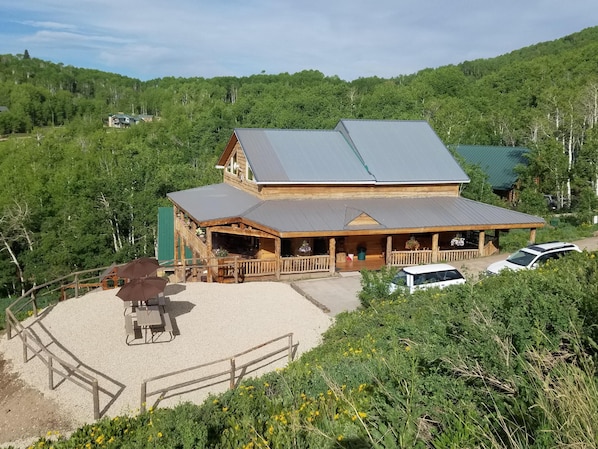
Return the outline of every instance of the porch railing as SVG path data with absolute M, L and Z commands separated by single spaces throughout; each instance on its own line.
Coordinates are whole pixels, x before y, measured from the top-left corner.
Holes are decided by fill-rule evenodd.
M 460 250 L 444 250 L 439 252 L 439 261 L 448 262 L 452 262 L 472 259 L 479 256 L 479 249 L 462 249 Z
M 248 278 L 257 278 L 265 276 L 270 276 L 325 272 L 330 272 L 330 257 L 326 255 L 316 255 L 314 256 L 300 256 L 282 257 L 279 262 L 275 258 L 257 259 L 246 259 L 239 256 L 235 256 L 224 259 L 219 259 L 215 257 L 204 259 L 199 263 L 194 264 L 190 263 L 186 264 L 185 268 L 201 271 L 210 270 L 215 281 L 242 282 Z M 459 249 L 441 250 L 437 252 L 435 258 L 433 250 L 397 251 L 391 251 L 385 264 L 392 266 L 405 266 L 434 263 L 434 261 L 448 263 L 476 258 L 480 256 L 478 249 L 470 248 L 466 249 Z M 491 254 L 494 247 L 490 245 L 484 248 L 484 255 Z
M 432 250 L 417 250 L 415 251 L 392 251 L 389 255 L 387 262 L 388 265 L 395 266 L 407 266 L 412 265 L 427 264 L 432 262 Z
M 298 273 L 321 272 L 329 271 L 330 267 L 330 257 L 327 255 L 316 255 L 314 256 L 283 257 L 281 260 L 281 274 L 294 274 Z
M 240 259 L 238 262 L 240 268 L 244 273 L 245 277 L 257 277 L 265 275 L 274 275 L 276 272 L 276 259 Z
M 434 263 L 433 250 L 417 250 L 415 251 L 392 251 L 389 256 L 388 265 L 395 266 L 403 266 Z M 452 250 L 442 250 L 438 251 L 436 259 L 437 262 L 453 262 L 465 260 L 468 260 L 479 257 L 479 249 L 454 249 Z

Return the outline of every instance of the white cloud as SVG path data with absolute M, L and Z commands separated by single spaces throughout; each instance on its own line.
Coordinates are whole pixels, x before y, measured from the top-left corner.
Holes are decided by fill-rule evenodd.
M 412 73 L 425 68 L 459 63 L 465 60 L 492 57 L 540 42 L 559 38 L 598 23 L 594 0 L 576 0 L 572 2 L 557 0 L 503 0 L 499 2 L 474 2 L 470 0 L 369 0 L 305 0 L 301 2 L 286 0 L 181 0 L 174 5 L 155 0 L 133 0 L 123 5 L 95 1 L 51 0 L 22 0 L 3 7 L 3 14 L 0 18 L 0 53 L 21 53 L 25 44 L 31 56 L 77 66 L 94 68 L 146 79 L 168 76 L 244 76 L 259 73 L 264 70 L 268 73 L 292 72 L 314 69 L 349 80 L 364 76 L 390 77 Z

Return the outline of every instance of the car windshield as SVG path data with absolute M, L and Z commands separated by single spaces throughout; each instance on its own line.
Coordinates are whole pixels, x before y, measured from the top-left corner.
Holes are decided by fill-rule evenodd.
M 399 286 L 406 286 L 407 284 L 407 274 L 404 270 L 400 270 L 397 274 L 393 279 L 393 283 Z
M 520 266 L 527 267 L 535 259 L 536 255 L 530 253 L 522 250 L 521 249 L 507 258 L 507 261 Z

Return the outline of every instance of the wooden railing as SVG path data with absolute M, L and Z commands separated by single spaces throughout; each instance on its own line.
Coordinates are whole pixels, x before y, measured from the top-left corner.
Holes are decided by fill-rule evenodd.
M 330 257 L 327 255 L 317 255 L 313 256 L 307 256 L 287 257 L 281 258 L 281 274 L 291 274 L 315 272 L 322 272 L 329 271 L 330 267 Z
M 416 250 L 414 251 L 392 251 L 389 256 L 388 265 L 395 266 L 404 266 L 434 263 L 433 250 Z M 451 250 L 440 250 L 437 254 L 436 261 L 441 262 L 453 262 L 472 259 L 479 257 L 479 249 L 453 249 Z
M 98 279 L 102 273 L 111 267 L 105 267 L 96 269 L 82 271 L 71 274 L 32 288 L 8 306 L 5 311 L 7 337 L 10 341 L 16 335 L 22 340 L 23 363 L 28 363 L 28 349 L 48 368 L 48 382 L 50 390 L 54 390 L 54 374 L 58 375 L 92 394 L 94 419 L 100 419 L 99 396 L 99 388 L 97 379 L 52 353 L 33 331 L 23 326 L 19 319 L 28 314 L 29 309 L 34 317 L 38 317 L 38 305 L 43 303 L 48 305 L 68 298 L 70 294 L 74 292 L 74 297 L 78 297 L 82 290 L 88 291 L 88 286 L 96 284 L 92 280 Z
M 239 265 L 244 273 L 246 277 L 257 277 L 267 275 L 272 275 L 276 274 L 276 266 L 277 264 L 275 259 L 239 259 Z
M 152 396 L 159 395 L 158 401 L 170 392 L 201 383 L 206 381 L 220 378 L 222 382 L 228 379 L 229 385 L 229 389 L 234 389 L 237 384 L 237 381 L 242 379 L 243 375 L 251 367 L 256 365 L 261 362 L 272 358 L 284 352 L 287 352 L 288 363 L 293 360 L 293 333 L 289 333 L 251 348 L 235 355 L 203 364 L 172 372 L 160 375 L 144 380 L 141 385 L 141 400 L 140 409 L 141 413 L 145 412 L 147 404 L 147 397 Z M 149 392 L 147 390 L 148 383 L 183 375 L 183 374 L 203 369 L 205 368 L 214 368 L 215 371 L 209 374 L 182 382 L 165 386 Z M 287 338 L 287 344 L 280 348 L 275 349 L 267 353 L 240 365 L 237 364 L 237 359 L 260 349 L 278 342 Z M 225 364 L 227 368 L 219 371 L 217 365 Z M 237 372 L 242 373 L 237 377 Z
M 389 255 L 387 262 L 388 265 L 395 266 L 405 266 L 432 263 L 432 250 L 417 250 L 415 251 L 392 251 Z

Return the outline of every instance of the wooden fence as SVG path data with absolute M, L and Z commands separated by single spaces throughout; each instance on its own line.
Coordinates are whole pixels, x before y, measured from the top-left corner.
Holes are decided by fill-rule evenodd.
M 282 353 L 287 352 L 288 362 L 291 362 L 293 357 L 293 334 L 289 333 L 256 346 L 242 352 L 229 357 L 157 376 L 142 381 L 141 388 L 141 400 L 140 409 L 141 413 L 145 412 L 147 404 L 147 397 L 152 396 L 159 395 L 158 402 L 167 394 L 175 390 L 178 390 L 210 380 L 219 379 L 228 379 L 229 385 L 229 389 L 234 389 L 237 383 L 242 377 L 242 375 L 237 376 L 237 372 L 245 372 L 248 368 Z M 147 392 L 148 383 L 171 378 L 202 369 L 212 367 L 216 369 L 218 364 L 227 364 L 227 369 L 213 372 L 207 375 L 191 379 L 187 381 L 169 385 Z M 287 338 L 287 344 L 280 348 L 275 349 L 267 353 L 240 365 L 237 365 L 237 360 L 242 356 L 246 355 L 283 340 Z
M 109 267 L 82 271 L 71 274 L 32 288 L 8 306 L 5 312 L 6 328 L 8 340 L 18 335 L 22 342 L 23 362 L 27 364 L 29 355 L 28 350 L 48 368 L 48 386 L 52 391 L 55 387 L 54 376 L 55 374 L 91 393 L 93 405 L 94 419 L 100 419 L 99 388 L 97 379 L 50 352 L 34 332 L 22 325 L 19 319 L 28 315 L 30 310 L 33 316 L 38 317 L 38 303 L 52 304 L 68 298 L 72 292 L 76 298 L 80 292 L 90 290 L 88 286 L 97 284 L 93 280 L 97 280 Z

